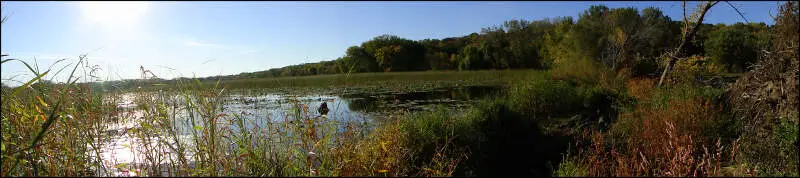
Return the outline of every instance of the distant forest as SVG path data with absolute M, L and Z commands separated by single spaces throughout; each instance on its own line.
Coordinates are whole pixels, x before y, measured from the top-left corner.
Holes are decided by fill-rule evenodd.
M 663 55 L 667 49 L 673 48 L 681 41 L 683 21 L 675 21 L 653 6 L 640 11 L 635 8 L 609 8 L 603 5 L 595 5 L 581 13 L 576 21 L 571 17 L 559 17 L 534 21 L 522 20 L 505 21 L 502 25 L 482 29 L 480 33 L 473 33 L 467 36 L 438 39 L 411 40 L 392 35 L 381 35 L 363 43 L 359 46 L 350 46 L 343 56 L 333 60 L 295 65 L 255 72 L 199 78 L 205 81 L 333 74 L 371 72 L 421 71 L 430 70 L 471 70 L 528 68 L 533 69 L 547 69 L 554 66 L 579 60 L 593 61 L 612 70 L 629 69 L 634 76 L 655 75 L 662 69 L 667 57 Z M 697 61 L 711 63 L 719 68 L 721 73 L 740 73 L 746 71 L 751 64 L 756 63 L 759 49 L 768 49 L 771 42 L 769 32 L 772 27 L 762 23 L 740 23 L 730 24 L 701 24 L 694 38 L 690 40 L 685 52 L 689 56 L 705 56 L 704 60 Z M 164 81 L 156 79 L 150 82 Z

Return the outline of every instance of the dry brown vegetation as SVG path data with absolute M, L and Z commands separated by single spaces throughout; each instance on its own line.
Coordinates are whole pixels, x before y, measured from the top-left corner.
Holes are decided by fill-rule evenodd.
M 742 127 L 743 148 L 756 151 L 746 152 L 742 155 L 746 160 L 754 162 L 759 161 L 774 171 L 783 171 L 796 169 L 798 165 L 797 129 L 798 119 L 798 76 L 798 50 L 800 43 L 798 32 L 800 28 L 798 20 L 798 3 L 789 1 L 780 6 L 773 33 L 774 39 L 771 50 L 762 50 L 762 56 L 758 63 L 748 72 L 743 75 L 728 91 L 727 98 L 735 118 Z

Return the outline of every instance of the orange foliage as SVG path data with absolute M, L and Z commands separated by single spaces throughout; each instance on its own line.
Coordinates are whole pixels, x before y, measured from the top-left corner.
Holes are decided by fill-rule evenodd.
M 718 116 L 719 107 L 712 105 L 709 101 L 702 99 L 689 99 L 685 100 L 672 100 L 667 109 L 649 108 L 637 108 L 633 114 L 629 114 L 619 118 L 633 120 L 633 122 L 624 122 L 632 125 L 622 126 L 629 128 L 627 140 L 622 141 L 626 144 L 615 144 L 613 139 L 610 143 L 598 131 L 584 132 L 584 140 L 590 140 L 587 151 L 578 154 L 585 159 L 579 164 L 586 164 L 589 169 L 589 176 L 721 176 L 722 163 L 732 157 L 723 157 L 722 153 L 733 153 L 720 144 L 720 140 L 711 138 L 703 134 L 704 125 L 711 124 Z M 649 84 L 652 80 L 633 80 L 627 84 L 634 96 L 646 96 Z M 616 148 L 620 145 L 624 145 L 626 148 Z
M 633 97 L 640 100 L 648 98 L 651 94 L 651 93 L 654 88 L 654 81 L 653 79 L 645 78 L 639 78 L 637 79 L 632 79 L 626 82 L 625 85 L 628 90 L 628 94 Z

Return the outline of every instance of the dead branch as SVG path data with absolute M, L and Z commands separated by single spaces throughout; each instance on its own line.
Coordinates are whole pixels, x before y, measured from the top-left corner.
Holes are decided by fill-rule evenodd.
M 692 28 L 688 29 L 688 32 L 689 33 L 684 33 L 682 40 L 678 47 L 672 52 L 668 52 L 668 57 L 669 55 L 670 60 L 663 72 L 658 83 L 658 87 L 662 86 L 664 80 L 667 74 L 671 69 L 677 61 L 680 58 L 684 57 L 683 54 L 686 47 L 686 43 L 692 38 L 694 37 L 698 29 L 702 23 L 705 16 L 709 9 L 718 3 L 720 1 L 708 1 L 702 8 L 699 12 L 699 17 Z M 684 22 L 685 27 L 690 23 L 686 20 Z M 684 29 L 685 32 L 687 29 Z M 685 1 L 684 6 L 685 8 Z

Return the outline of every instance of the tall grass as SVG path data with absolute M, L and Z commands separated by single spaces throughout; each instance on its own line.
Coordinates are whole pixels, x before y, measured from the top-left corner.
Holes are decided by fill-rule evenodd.
M 254 118 L 224 111 L 225 97 L 228 90 L 218 83 L 209 85 L 198 80 L 177 80 L 175 86 L 156 91 L 139 88 L 106 93 L 92 93 L 92 89 L 72 81 L 54 85 L 31 85 L 49 73 L 45 72 L 23 86 L 15 88 L 13 93 L 3 89 L 3 161 L 2 176 L 115 176 L 122 175 L 151 176 L 358 176 L 447 175 L 454 169 L 453 164 L 440 164 L 448 161 L 434 160 L 432 164 L 424 169 L 416 169 L 405 160 L 410 158 L 407 144 L 409 137 L 402 133 L 400 119 L 407 117 L 402 113 L 388 116 L 396 122 L 387 121 L 372 132 L 373 128 L 366 123 L 353 120 L 345 120 L 343 115 L 321 115 L 309 109 L 309 105 L 295 98 L 290 101 L 292 106 L 282 118 Z M 131 159 L 118 162 L 114 159 L 104 160 L 107 154 L 119 156 L 132 155 Z M 123 153 L 108 152 L 122 149 Z M 120 105 L 132 104 L 136 106 L 124 107 Z M 73 71 L 84 65 L 75 65 Z
M 386 91 L 417 91 L 436 88 L 476 85 L 504 85 L 522 80 L 526 77 L 541 72 L 533 70 L 486 70 L 482 71 L 435 71 L 411 72 L 365 73 L 325 75 L 283 77 L 225 80 L 227 81 L 219 81 L 219 85 L 228 89 L 252 89 L 257 88 L 261 90 L 266 90 L 280 92 L 303 93 L 337 93 L 343 90 Z M 141 86 L 145 89 L 149 89 L 153 91 L 163 90 L 173 87 L 178 81 L 166 81 L 166 85 L 153 85 Z M 203 85 L 210 87 L 216 85 L 217 81 L 207 81 L 203 80 Z
M 653 88 L 654 79 L 638 78 L 625 82 L 626 93 L 631 96 L 633 104 L 623 111 L 607 132 L 596 130 L 586 130 L 577 137 L 576 147 L 580 150 L 566 159 L 568 160 L 558 173 L 563 176 L 585 175 L 592 176 L 753 176 L 752 168 L 742 167 L 732 169 L 737 166 L 736 156 L 738 146 L 733 124 L 723 106 L 718 103 L 718 96 L 722 93 L 720 89 L 700 88 L 687 83 L 679 84 L 669 88 Z
M 359 122 L 343 120 L 336 115 L 320 115 L 309 110 L 309 105 L 293 100 L 293 106 L 283 118 L 259 118 L 245 117 L 235 113 L 222 113 L 224 88 L 209 87 L 196 80 L 187 82 L 181 80 L 176 89 L 159 92 L 138 92 L 136 96 L 143 116 L 137 122 L 141 126 L 132 130 L 132 137 L 142 140 L 141 147 L 133 149 L 144 153 L 144 163 L 131 168 L 139 175 L 158 176 L 162 175 L 175 176 L 315 176 L 368 175 L 388 168 L 377 166 L 373 162 L 384 160 L 386 155 L 366 155 L 350 160 L 345 159 L 352 156 L 352 148 L 371 143 L 359 143 L 371 137 L 380 137 L 380 135 L 365 137 L 368 130 L 361 126 Z M 356 167 L 364 172 L 354 172 L 348 169 Z M 180 134 L 185 134 L 189 138 L 181 141 Z M 174 101 L 162 100 L 166 98 L 180 98 Z M 380 142 L 384 150 L 386 146 L 384 142 Z M 185 130 L 179 128 L 191 128 Z
M 3 65 L 10 61 L 18 61 L 25 65 L 36 77 L 16 88 L 4 88 L 2 94 L 2 172 L 2 176 L 78 176 L 97 175 L 92 170 L 104 167 L 97 161 L 91 161 L 93 157 L 99 157 L 98 148 L 102 147 L 103 132 L 108 126 L 107 124 L 115 111 L 108 103 L 113 101 L 104 100 L 99 94 L 93 93 L 87 86 L 75 84 L 78 80 L 76 73 L 78 66 L 86 66 L 85 56 L 81 56 L 78 62 L 74 65 L 66 82 L 59 84 L 48 84 L 41 82 L 42 78 L 51 73 L 52 68 L 40 73 L 38 66 L 30 66 L 27 62 L 16 60 L 4 60 Z M 68 67 L 64 66 L 52 75 L 56 75 Z M 84 72 L 89 75 L 93 70 Z

